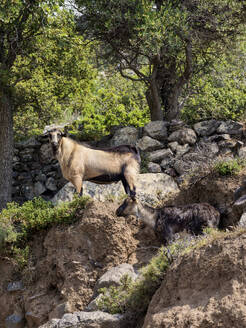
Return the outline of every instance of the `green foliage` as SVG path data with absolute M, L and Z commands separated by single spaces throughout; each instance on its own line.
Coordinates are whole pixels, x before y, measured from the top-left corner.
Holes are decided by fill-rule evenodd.
M 182 89 L 186 86 L 190 94 L 190 81 L 193 75 L 196 81 L 192 82 L 201 88 L 204 83 L 198 79 L 220 59 L 224 52 L 235 47 L 235 35 L 245 35 L 245 7 L 242 1 L 230 0 L 179 1 L 168 0 L 164 1 L 128 0 L 75 0 L 82 12 L 81 19 L 78 19 L 78 26 L 82 32 L 86 31 L 88 38 L 97 39 L 100 43 L 99 55 L 105 63 L 113 65 L 120 71 L 123 76 L 135 81 L 140 80 L 145 83 L 155 103 L 161 104 L 165 111 L 168 119 L 176 118 L 179 113 L 178 99 L 181 95 Z M 235 82 L 232 77 L 223 90 L 215 89 L 206 94 L 204 101 L 207 111 L 212 101 L 221 108 L 214 109 L 228 117 L 232 105 L 236 117 L 245 104 L 240 98 L 244 90 L 237 92 Z M 159 106 L 152 104 L 150 99 L 149 103 L 151 112 L 159 111 Z M 203 106 L 198 106 L 198 97 L 192 107 L 202 112 Z M 192 108 L 186 115 L 196 116 Z M 158 95 L 152 91 L 153 85 L 158 88 Z M 214 84 L 213 75 L 207 85 Z M 225 97 L 231 99 L 223 103 Z M 244 69 L 241 74 L 245 74 Z M 229 98 L 226 93 L 230 93 Z
M 219 119 L 230 119 L 237 120 L 245 117 L 246 95 L 245 64 L 246 66 L 246 42 L 238 41 L 234 48 L 227 53 L 226 52 L 217 59 L 204 74 L 198 74 L 192 79 L 187 93 L 184 97 L 190 94 L 182 111 L 182 118 L 186 121 L 193 123 L 199 120 L 212 118 Z
M 131 125 L 136 127 L 143 126 L 150 120 L 148 108 L 144 93 L 145 92 L 143 84 L 139 83 L 133 83 L 132 81 L 128 81 L 121 77 L 119 73 L 112 75 L 104 73 L 99 73 L 96 79 L 95 78 L 90 98 L 79 111 L 81 114 L 77 119 L 75 123 L 74 129 L 76 133 L 78 125 L 84 126 L 79 137 L 82 139 L 98 139 L 104 135 L 109 133 L 112 126 L 120 125 L 121 126 L 127 126 Z
M 174 257 L 176 257 L 182 248 L 178 243 L 174 243 L 168 248 L 161 248 L 157 256 L 153 257 L 149 264 L 141 270 L 141 275 L 136 281 L 132 281 L 128 276 L 123 276 L 121 280 L 121 285 L 117 287 L 112 286 L 107 289 L 105 288 L 101 290 L 102 294 L 97 303 L 99 309 L 113 314 L 117 313 L 132 312 L 138 314 L 144 313 L 145 312 L 150 301 L 157 288 L 159 287 L 165 272 L 172 262 Z
M 214 167 L 215 171 L 224 176 L 229 175 L 235 175 L 239 173 L 242 169 L 242 168 L 246 166 L 246 161 L 239 158 L 231 160 L 223 160 L 216 163 Z
M 183 239 L 178 240 L 167 247 L 161 247 L 159 250 L 157 255 L 151 259 L 150 263 L 145 267 L 141 269 L 140 276 L 134 281 L 126 275 L 121 278 L 121 283 L 118 287 L 112 286 L 108 288 L 104 288 L 99 291 L 101 293 L 97 303 L 99 309 L 113 314 L 120 313 L 134 313 L 136 317 L 141 316 L 145 313 L 154 294 L 159 287 L 164 277 L 166 271 L 170 266 L 173 261 L 179 257 L 189 253 L 193 250 L 203 246 L 215 239 L 224 237 L 226 233 L 219 232 L 215 229 L 206 229 L 202 237 Z
M 77 218 L 76 213 L 78 209 L 84 208 L 88 200 L 86 197 L 75 197 L 73 201 L 69 202 L 64 202 L 54 207 L 51 202 L 47 202 L 41 198 L 34 198 L 33 200 L 25 202 L 22 206 L 15 203 L 9 203 L 6 209 L 3 209 L 0 215 L 0 250 L 3 250 L 5 245 L 14 245 L 13 251 L 21 258 L 23 258 L 23 250 L 19 251 L 19 246 L 25 247 L 25 243 L 31 236 L 33 232 L 45 229 L 55 224 L 70 224 L 78 219 Z
M 49 16 L 49 25 L 44 29 L 42 34 L 36 36 L 32 46 L 29 50 L 25 57 L 18 56 L 12 70 L 12 82 L 15 86 L 15 106 L 14 125 L 16 134 L 20 137 L 40 133 L 45 125 L 62 121 L 82 110 L 85 103 L 90 92 L 90 87 L 96 73 L 90 64 L 88 58 L 91 54 L 91 48 L 84 42 L 82 37 L 76 35 L 75 28 L 72 15 L 64 10 L 58 10 L 55 16 Z

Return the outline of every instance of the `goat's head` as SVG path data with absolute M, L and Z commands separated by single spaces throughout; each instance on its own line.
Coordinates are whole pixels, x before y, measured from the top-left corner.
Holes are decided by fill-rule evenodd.
M 134 215 L 138 217 L 138 203 L 136 199 L 134 198 L 133 200 L 131 197 L 127 197 L 122 204 L 116 211 L 116 215 L 119 216 L 123 216 Z
M 62 139 L 65 135 L 61 130 L 57 129 L 53 129 L 49 131 L 48 130 L 47 134 L 52 147 L 53 152 L 55 155 L 59 147 L 60 143 Z

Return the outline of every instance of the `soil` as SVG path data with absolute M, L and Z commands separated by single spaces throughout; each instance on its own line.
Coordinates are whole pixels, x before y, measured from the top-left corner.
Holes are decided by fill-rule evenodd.
M 153 232 L 141 224 L 133 217 L 127 218 L 117 218 L 114 213 L 119 204 L 110 202 L 102 203 L 95 201 L 90 201 L 86 208 L 79 213 L 77 223 L 67 226 L 57 226 L 41 233 L 35 234 L 30 242 L 30 258 L 27 266 L 21 273 L 14 259 L 6 258 L 0 258 L 1 277 L 0 282 L 0 328 L 4 327 L 5 318 L 14 313 L 25 315 L 28 323 L 28 328 L 35 328 L 53 318 L 59 318 L 66 312 L 82 311 L 92 299 L 94 287 L 98 278 L 110 268 L 122 263 L 128 263 L 133 264 L 136 270 L 147 264 L 156 253 L 160 244 L 156 239 Z M 221 303 L 224 297 L 228 296 L 224 308 L 232 310 L 233 302 L 237 303 L 238 311 L 245 310 L 243 304 L 239 305 L 243 293 L 239 287 L 243 284 L 242 266 L 233 265 L 232 271 L 229 266 L 234 262 L 238 265 L 240 253 L 242 257 L 240 261 L 244 261 L 244 243 L 243 235 L 239 240 L 221 241 L 212 248 L 183 259 L 180 264 L 172 269 L 165 279 L 168 287 L 163 287 L 153 301 L 146 319 L 145 327 L 198 327 L 197 324 L 187 326 L 187 322 L 179 317 L 191 318 L 188 313 L 193 310 L 193 319 L 199 322 L 205 322 L 203 313 L 210 310 L 211 316 L 216 316 L 216 312 L 211 312 L 214 304 L 215 309 L 220 310 L 218 303 L 210 300 L 210 296 L 217 295 Z M 211 174 L 185 188 L 177 195 L 168 202 L 177 205 L 198 202 L 208 202 L 217 207 L 224 207 L 233 203 L 233 193 L 240 185 L 246 174 L 246 169 L 238 177 L 222 177 Z M 227 227 L 237 222 L 241 212 L 237 209 L 222 217 L 222 226 Z M 25 284 L 23 290 L 12 292 L 7 291 L 8 282 L 21 281 Z M 161 313 L 161 319 L 155 320 L 155 314 L 164 307 L 168 314 L 167 320 L 168 324 L 162 325 L 156 322 L 162 322 L 164 316 Z M 171 319 L 173 315 L 180 325 L 176 325 Z M 222 327 L 204 324 L 199 327 Z M 203 306 L 201 312 L 197 311 L 197 306 Z M 164 295 L 160 304 L 157 299 Z M 229 298 L 229 292 L 233 292 L 233 297 Z M 219 286 L 224 286 L 221 292 Z M 201 294 L 204 287 L 206 291 Z M 234 291 L 238 290 L 237 296 Z
M 236 234 L 226 238 L 213 241 L 212 243 L 181 258 L 169 269 L 165 276 L 161 286 L 152 299 L 144 323 L 143 328 L 171 328 L 175 327 L 182 328 L 190 327 L 195 328 L 241 328 L 246 327 L 246 296 L 245 292 L 246 284 L 245 270 L 246 256 L 246 233 L 240 235 Z

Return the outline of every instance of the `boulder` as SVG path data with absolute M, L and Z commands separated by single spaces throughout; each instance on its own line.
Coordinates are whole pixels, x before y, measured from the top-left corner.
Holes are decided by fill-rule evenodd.
M 49 177 L 46 182 L 45 185 L 48 190 L 55 191 L 57 190 L 57 186 L 56 181 L 53 177 Z
M 173 154 L 171 150 L 169 149 L 160 149 L 162 150 L 157 150 L 150 153 L 149 154 L 148 158 L 151 162 L 155 162 L 159 163 L 163 160 L 171 160 L 169 159 L 173 158 Z
M 164 147 L 162 143 L 157 140 L 152 138 L 148 136 L 144 136 L 144 137 L 138 140 L 137 144 L 138 148 L 142 151 L 151 151 L 163 148 Z
M 63 328 L 68 327 L 73 328 L 120 328 L 124 319 L 124 315 L 116 314 L 112 315 L 101 311 L 86 312 L 80 311 L 82 312 L 76 312 L 72 314 L 65 314 L 62 319 L 58 320 L 53 320 L 39 327 L 42 328 L 57 328 L 55 327 Z
M 42 144 L 42 146 L 40 148 L 40 159 L 41 163 L 46 164 L 47 164 L 51 163 L 54 158 L 52 150 L 50 143 L 44 143 L 46 144 Z
M 199 122 L 195 124 L 194 125 L 194 129 L 199 136 L 209 136 L 215 132 L 219 126 L 221 122 L 213 119 L 211 120 Z
M 34 193 L 37 198 L 39 196 L 46 191 L 46 189 L 43 183 L 39 181 L 35 183 L 34 186 Z
M 163 141 L 167 139 L 168 134 L 167 129 L 167 122 L 161 121 L 154 121 L 150 122 L 144 126 L 144 135 L 147 135 L 152 138 Z
M 197 137 L 195 131 L 189 128 L 183 128 L 185 129 L 178 130 L 174 132 L 168 137 L 168 141 L 171 142 L 175 142 L 175 141 L 182 145 L 186 144 L 193 145 L 196 143 L 197 139 Z
M 116 131 L 116 132 L 112 138 L 111 141 L 111 146 L 116 146 L 126 144 L 135 145 L 138 139 L 138 129 L 133 127 L 125 127 L 121 129 Z
M 242 135 L 243 131 L 243 124 L 241 123 L 230 120 L 222 122 L 221 123 L 217 129 L 216 132 L 219 134 L 223 134 L 238 135 Z
M 9 283 L 7 287 L 7 291 L 10 292 L 22 291 L 24 288 L 22 281 L 17 281 Z
M 9 316 L 5 319 L 5 328 L 24 328 L 25 326 L 24 320 L 24 316 L 21 314 L 13 314 Z
M 147 166 L 149 172 L 152 173 L 161 173 L 162 171 L 161 166 L 159 164 L 151 162 L 149 162 Z
M 157 202 L 161 197 L 165 197 L 167 194 L 179 191 L 178 187 L 173 178 L 166 174 L 162 173 L 148 173 L 144 174 L 139 174 L 136 185 L 137 193 L 142 200 L 148 201 L 152 203 Z M 84 182 L 83 187 L 83 195 L 86 196 L 92 197 L 92 198 L 103 202 L 109 200 L 114 200 L 121 199 L 125 192 L 123 186 L 121 182 L 105 185 L 100 185 L 90 182 Z M 57 204 L 62 201 L 72 201 L 75 191 L 75 189 L 71 183 L 67 183 L 51 200 L 53 204 Z
M 241 158 L 246 158 L 246 147 L 242 147 L 242 148 L 238 150 L 238 156 Z
M 180 157 L 189 151 L 192 148 L 188 145 L 190 144 L 180 145 L 179 143 L 175 141 L 176 142 L 172 142 L 168 144 L 169 148 L 175 153 L 177 159 L 178 156 L 178 158 Z
M 100 277 L 96 284 L 94 288 L 94 293 L 98 295 L 100 289 L 105 287 L 107 288 L 111 286 L 118 286 L 120 285 L 120 281 L 123 276 L 127 275 L 134 280 L 138 277 L 134 270 L 133 266 L 127 263 L 123 263 L 113 268 L 112 268 Z

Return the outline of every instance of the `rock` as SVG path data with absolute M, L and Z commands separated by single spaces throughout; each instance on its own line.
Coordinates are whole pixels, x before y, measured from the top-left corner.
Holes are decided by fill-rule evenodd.
M 91 312 L 91 311 L 95 311 L 99 310 L 98 307 L 97 303 L 101 298 L 103 294 L 99 294 L 98 296 L 91 301 L 88 305 L 85 310 Z
M 228 236 L 223 239 L 216 239 L 198 250 L 195 250 L 184 256 L 168 269 L 164 276 L 161 286 L 157 291 L 152 299 L 147 312 L 144 323 L 143 328 L 163 328 L 176 327 L 180 328 L 193 327 L 205 328 L 210 327 L 237 328 L 246 327 L 246 322 L 245 285 L 245 273 L 244 264 L 246 259 L 245 234 L 240 235 L 236 234 L 233 236 Z
M 56 328 L 60 327 L 58 325 L 60 320 L 58 319 L 51 319 L 51 320 L 44 324 L 45 325 L 40 326 L 40 328 L 42 327 L 43 328 Z
M 163 200 L 170 194 L 179 192 L 178 186 L 174 179 L 170 176 L 164 173 L 155 173 L 157 174 L 150 173 L 140 175 L 140 180 L 137 185 L 137 197 L 142 201 L 154 205 L 161 200 Z
M 17 281 L 9 283 L 7 287 L 7 291 L 10 292 L 22 291 L 24 289 L 22 281 Z
M 243 124 L 241 123 L 230 120 L 226 121 L 221 123 L 217 129 L 216 133 L 217 132 L 219 134 L 224 134 L 237 135 L 241 135 L 243 132 Z
M 112 138 L 111 141 L 111 146 L 116 146 L 126 144 L 135 145 L 138 139 L 138 129 L 137 129 L 133 127 L 125 127 L 121 129 L 116 131 L 116 132 Z
M 152 174 L 154 173 L 148 173 L 144 174 L 139 174 L 136 185 L 137 193 L 141 198 L 143 200 L 149 201 L 153 203 L 159 200 L 159 197 L 165 197 L 168 193 L 175 192 L 179 190 L 177 185 L 171 177 L 166 174 L 160 173 Z M 92 198 L 103 202 L 109 200 L 116 200 L 120 198 L 125 194 L 123 186 L 121 182 L 105 185 L 99 185 L 94 183 L 88 182 L 83 183 L 83 195 L 86 196 L 92 197 Z M 75 189 L 71 183 L 67 183 L 51 200 L 53 204 L 57 204 L 62 201 L 72 201 Z
M 151 151 L 163 148 L 164 147 L 162 143 L 157 140 L 152 138 L 148 136 L 144 136 L 144 137 L 138 140 L 137 144 L 138 148 L 142 151 Z
M 170 160 L 173 156 L 173 154 L 171 150 L 169 149 L 163 149 L 159 150 L 149 153 L 149 155 L 148 157 L 150 161 L 160 163 L 163 159 L 168 160 Z
M 55 191 L 57 190 L 57 185 L 55 179 L 53 177 L 49 177 L 46 182 L 45 185 L 48 190 Z
M 42 144 L 42 146 L 40 148 L 40 159 L 41 163 L 46 164 L 47 164 L 51 163 L 54 158 L 54 157 L 50 143 L 44 143 L 46 144 Z
M 44 325 L 40 326 L 40 328 L 56 328 L 54 327 L 64 328 L 66 327 L 73 328 L 120 328 L 124 319 L 124 315 L 116 314 L 112 315 L 104 312 L 99 311 L 89 312 L 85 312 L 76 312 L 72 314 L 65 314 L 61 320 L 57 321 L 53 321 L 49 322 Z
M 21 188 L 21 192 L 24 196 L 26 200 L 30 200 L 34 198 L 35 194 L 34 195 L 34 190 L 33 185 L 29 184 L 30 185 L 23 185 Z
M 169 133 L 171 133 L 178 130 L 183 128 L 185 127 L 185 123 L 183 121 L 179 120 L 172 120 L 169 125 Z
M 226 140 L 230 140 L 230 138 L 231 138 L 229 134 L 215 134 L 209 137 L 204 137 L 203 140 L 204 138 L 204 142 L 214 142 L 218 143 L 219 141 Z
M 5 328 L 23 328 L 25 327 L 24 320 L 24 316 L 21 314 L 13 314 L 9 316 L 5 319 Z
M 65 186 L 59 190 L 51 200 L 51 202 L 55 205 L 59 203 L 60 202 L 65 202 L 72 201 L 74 196 L 74 194 L 76 191 L 76 190 L 72 183 L 68 182 L 70 183 L 65 184 Z
M 152 173 L 160 173 L 162 172 L 161 167 L 159 164 L 151 162 L 149 162 L 147 166 L 149 172 Z
M 25 149 L 19 152 L 19 157 L 20 155 L 21 162 L 31 162 L 33 159 L 33 155 L 34 149 L 30 149 L 28 148 L 26 149 Z
M 58 304 L 49 315 L 49 320 L 57 318 L 62 318 L 65 313 L 71 313 L 72 311 L 71 307 L 69 303 L 70 302 L 63 302 L 65 303 Z
M 213 120 L 204 121 L 194 124 L 194 129 L 199 136 L 209 136 L 215 132 L 219 126 L 221 122 L 220 122 L 216 120 L 212 119 Z
M 35 176 L 35 181 L 44 182 L 46 181 L 46 175 L 40 172 Z
M 218 155 L 219 151 L 219 147 L 218 147 L 217 143 L 213 142 L 209 143 L 211 142 L 206 143 L 202 141 L 200 141 L 195 148 L 195 151 L 199 154 L 203 155 L 205 157 L 214 159 L 213 158 L 217 155 Z M 187 154 L 182 158 L 188 158 L 189 156 L 189 154 Z
M 242 148 L 238 150 L 238 156 L 241 158 L 246 158 L 246 147 L 242 147 Z
M 144 134 L 147 135 L 152 138 L 163 141 L 167 139 L 167 134 L 168 136 L 167 129 L 167 122 L 161 121 L 153 121 L 151 122 L 150 122 L 144 126 Z
M 238 221 L 238 225 L 241 227 L 244 227 L 245 229 L 246 225 L 246 212 L 244 213 L 243 213 L 241 217 L 239 223 Z
M 31 137 L 30 139 L 23 141 L 22 141 L 15 143 L 15 147 L 19 149 L 34 148 L 38 148 L 42 145 L 41 144 L 35 137 Z
M 113 268 L 112 268 L 100 277 L 95 286 L 94 290 L 95 294 L 98 294 L 100 289 L 106 287 L 115 286 L 119 286 L 121 278 L 125 275 L 127 275 L 134 280 L 138 277 L 134 270 L 132 265 L 131 265 L 127 263 L 123 263 Z
M 189 145 L 190 144 L 181 145 L 180 146 L 178 142 L 172 142 L 168 144 L 169 148 L 176 154 L 176 159 L 178 156 L 178 158 L 185 154 L 186 153 L 191 149 Z
M 168 141 L 171 142 L 177 141 L 179 144 L 183 145 L 188 143 L 189 145 L 193 145 L 196 143 L 197 139 L 197 138 L 196 134 L 194 130 L 188 128 L 184 128 L 184 129 L 173 132 L 168 138 Z
M 175 160 L 173 165 L 175 169 L 180 175 L 191 172 L 193 170 L 199 167 L 200 166 L 202 171 L 203 164 L 204 165 L 208 165 L 209 163 L 208 158 L 206 157 L 204 157 L 204 155 L 200 153 L 193 152 L 191 153 L 185 154 L 182 159 L 178 160 Z
M 46 191 L 46 189 L 44 185 L 39 181 L 35 183 L 34 186 L 34 193 L 37 198 L 39 196 Z

